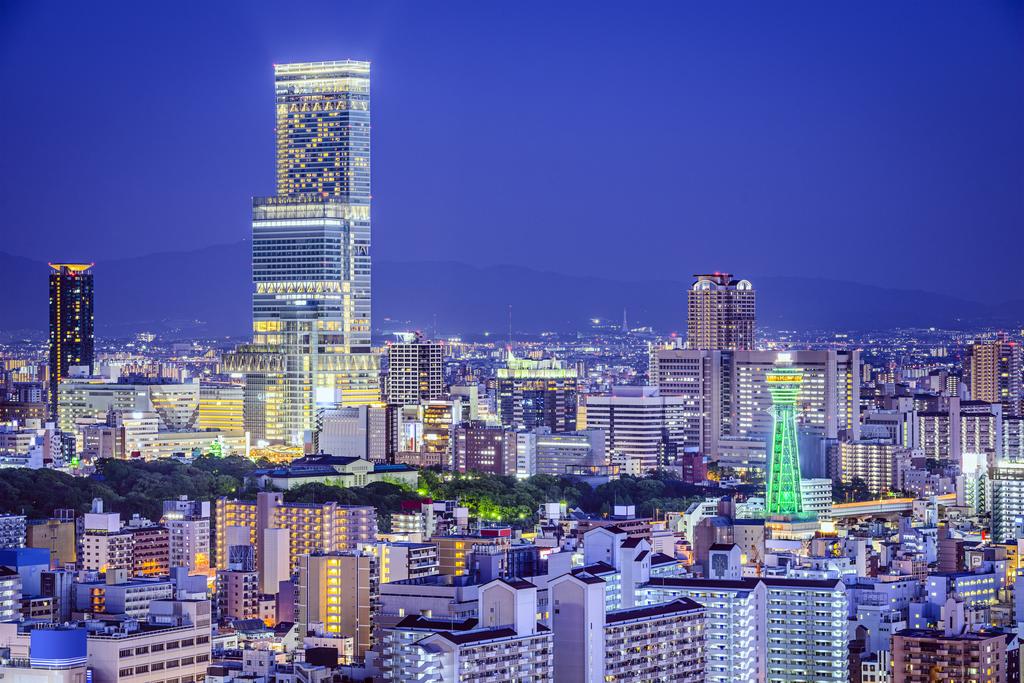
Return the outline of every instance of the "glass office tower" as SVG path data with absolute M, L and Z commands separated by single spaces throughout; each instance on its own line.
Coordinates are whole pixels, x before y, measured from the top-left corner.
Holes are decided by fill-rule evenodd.
M 370 205 L 370 62 L 346 60 L 338 61 L 275 65 L 277 160 L 277 195 L 314 194 L 341 198 L 353 204 Z
M 253 199 L 253 342 L 224 357 L 225 370 L 246 374 L 245 425 L 255 443 L 302 445 L 305 432 L 314 429 L 317 405 L 361 405 L 380 401 L 379 360 L 370 349 L 370 219 L 369 62 L 337 61 L 275 65 L 277 108 L 277 164 L 278 196 Z
M 49 278 L 49 372 L 50 388 L 49 397 L 51 418 L 56 420 L 58 388 L 60 382 L 68 376 L 69 368 L 77 366 L 85 366 L 91 376 L 93 370 L 94 356 L 93 275 L 90 270 L 94 264 L 50 263 L 51 271 Z

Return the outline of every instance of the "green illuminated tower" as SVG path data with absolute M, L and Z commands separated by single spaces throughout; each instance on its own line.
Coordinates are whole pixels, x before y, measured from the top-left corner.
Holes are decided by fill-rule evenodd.
M 767 374 L 766 381 L 772 397 L 773 432 L 767 486 L 766 515 L 798 515 L 803 512 L 800 465 L 796 431 L 795 406 L 802 380 L 802 369 L 789 366 L 782 358 Z

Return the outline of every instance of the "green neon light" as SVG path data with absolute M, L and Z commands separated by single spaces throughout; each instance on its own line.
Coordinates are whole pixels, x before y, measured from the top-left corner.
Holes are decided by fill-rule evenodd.
M 802 380 L 802 369 L 785 366 L 776 366 L 766 374 L 767 385 L 772 397 L 773 432 L 767 488 L 766 511 L 767 515 L 795 515 L 803 512 L 799 455 L 796 425 L 796 402 Z

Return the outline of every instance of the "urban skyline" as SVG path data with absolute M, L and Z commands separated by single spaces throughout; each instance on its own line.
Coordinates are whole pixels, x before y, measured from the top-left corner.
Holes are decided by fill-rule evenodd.
M 788 296 L 778 296 L 786 272 L 807 272 L 815 252 L 877 260 L 878 236 L 867 228 L 830 236 L 767 228 L 777 216 L 725 234 L 724 264 L 701 263 L 643 293 L 623 282 L 502 268 L 491 282 L 450 265 L 379 267 L 376 245 L 394 224 L 377 218 L 415 195 L 375 194 L 380 142 L 402 132 L 378 123 L 379 94 L 394 86 L 357 47 L 322 49 L 313 37 L 302 60 L 274 60 L 262 115 L 273 115 L 275 148 L 262 163 L 277 192 L 250 194 L 246 297 L 219 299 L 243 269 L 217 264 L 198 277 L 171 252 L 124 284 L 117 275 L 105 289 L 103 259 L 29 265 L 24 279 L 49 294 L 45 309 L 33 294 L 14 305 L 49 311 L 49 338 L 26 334 L 12 316 L 0 341 L 0 678 L 27 683 L 470 683 L 652 683 L 1021 683 L 1024 657 L 1024 317 L 991 293 L 988 314 L 960 317 L 944 303 L 922 311 L 899 291 L 792 277 Z M 646 245 L 645 276 L 679 245 L 664 229 L 655 249 L 618 212 L 629 205 L 632 220 L 651 208 L 630 185 L 648 174 L 672 183 L 673 171 L 616 166 L 618 136 L 629 138 L 635 163 L 644 160 L 643 91 L 648 73 L 595 69 L 611 109 L 641 116 L 602 123 L 600 204 L 615 222 L 614 239 L 603 239 L 601 219 L 583 241 L 565 242 L 575 228 L 529 237 L 560 211 L 544 187 L 560 156 L 532 150 L 530 114 L 572 120 L 548 88 L 559 68 L 540 51 L 516 53 L 516 68 L 540 59 L 518 99 L 504 101 L 521 125 L 490 128 L 493 158 L 471 171 L 494 183 L 508 137 L 533 161 L 530 171 L 500 185 L 500 215 L 475 227 L 495 241 L 453 245 L 477 198 L 462 198 L 416 225 L 454 254 L 501 252 L 572 256 L 572 268 L 609 269 L 593 245 L 615 255 L 617 276 L 637 268 L 632 247 Z M 443 184 L 460 147 L 444 136 L 447 119 L 503 90 L 483 61 L 464 65 L 463 78 L 482 67 L 489 81 L 445 94 L 446 72 L 410 87 L 408 95 L 443 94 L 422 130 L 438 137 L 402 149 L 412 168 L 435 143 L 421 185 Z M 201 315 L 250 316 L 250 335 L 219 335 L 199 317 L 189 292 L 222 300 Z M 840 323 L 788 328 L 778 309 L 802 310 L 817 299 Z M 489 311 L 489 330 L 438 319 L 440 300 Z M 521 330 L 515 320 L 549 305 L 574 311 L 561 327 Z M 389 287 L 416 313 L 383 317 L 372 304 Z M 705 225 L 685 255 L 702 262 L 721 235 Z M 174 303 L 150 293 L 169 267 Z M 242 21 L 218 49 L 223 56 L 252 26 Z M 784 268 L 774 280 L 749 268 L 758 259 Z M 395 25 L 394 4 L 371 10 L 380 25 Z M 626 16 L 706 12 L 653 6 Z M 857 306 L 875 319 L 868 327 L 847 322 Z M 206 96 L 202 120 L 215 127 L 217 106 Z M 964 246 L 958 277 L 979 265 Z M 693 34 L 726 38 L 736 22 Z M 257 23 L 264 7 L 227 13 Z M 328 15 L 300 21 L 316 37 Z M 18 5 L 14 24 L 43 15 Z M 202 213 L 203 199 L 181 192 L 180 200 Z M 898 256 L 901 236 L 879 224 Z M 761 57 L 801 54 L 788 44 Z M 799 25 L 819 27 L 824 15 L 811 13 Z M 405 250 L 425 249 L 406 232 Z M 579 21 L 606 19 L 604 6 Z M 174 240 L 190 245 L 190 224 Z M 593 73 L 567 80 L 583 88 Z
M 160 18 L 164 38 L 140 48 L 151 11 L 129 14 L 108 3 L 90 13 L 23 3 L 6 15 L 3 74 L 23 96 L 21 107 L 4 112 L 3 145 L 30 166 L 23 175 L 8 174 L 1 186 L 12 232 L 2 250 L 40 260 L 73 259 L 92 261 L 239 241 L 248 235 L 244 204 L 275 191 L 276 169 L 265 161 L 273 153 L 272 64 L 349 56 L 375 62 L 378 141 L 375 194 L 388 200 L 378 212 L 377 256 L 383 262 L 417 259 L 528 266 L 575 275 L 615 273 L 626 278 L 684 279 L 704 268 L 733 270 L 751 277 L 804 275 L 932 291 L 968 298 L 983 296 L 959 283 L 983 281 L 1012 300 L 1012 247 L 988 255 L 964 235 L 973 228 L 1013 241 L 1022 218 L 1013 180 L 1021 178 L 1021 58 L 1006 27 L 1020 18 L 1010 6 L 988 3 L 931 7 L 807 3 L 772 9 L 750 4 L 735 13 L 710 6 L 659 5 L 639 14 L 610 6 L 588 7 L 582 24 L 572 4 L 547 9 L 544 32 L 525 7 L 497 19 L 498 9 L 452 5 L 439 8 L 317 6 L 325 21 L 302 26 L 281 10 L 256 5 L 238 25 L 227 10 L 170 12 Z M 643 126 L 632 131 L 631 160 L 617 144 L 590 148 L 588 141 L 602 139 L 599 120 L 603 72 L 623 77 L 627 61 Z M 159 121 L 163 136 L 146 135 L 129 108 L 109 108 L 68 79 L 65 50 L 97 68 L 114 52 L 143 55 L 108 76 L 107 92 L 131 98 Z M 58 144 L 71 148 L 66 173 L 53 176 L 47 188 L 91 208 L 110 242 L 97 254 L 72 210 L 39 200 L 38 189 L 27 184 Z M 633 216 L 602 210 L 591 194 L 604 167 L 631 169 L 616 181 L 632 199 Z M 861 258 L 839 235 L 862 233 L 907 257 L 893 270 L 883 259 Z M 520 180 L 535 177 L 530 221 L 517 221 L 497 210 Z M 946 242 L 959 244 L 965 258 L 956 283 L 926 264 L 943 261 Z M 537 80 L 519 59 L 516 35 L 528 36 L 550 76 Z M 42 205 L 62 253 L 57 254 L 25 221 L 26 212 Z M 48 108 L 67 98 L 55 92 L 73 93 L 79 116 L 55 118 Z M 194 25 L 223 27 L 229 43 L 191 37 Z M 603 238 L 625 222 L 635 238 L 610 250 Z M 766 259 L 779 235 L 787 235 L 790 259 Z M 106 166 L 100 140 L 133 164 Z M 542 118 L 526 93 L 532 85 L 550 109 Z M 36 131 L 45 120 L 55 136 L 16 135 L 16 131 Z M 111 190 L 119 195 L 119 212 L 100 205 Z M 133 228 L 142 214 L 154 227 L 140 233 Z M 130 149 L 116 133 L 119 126 L 133 133 Z M 496 129 L 518 132 L 495 141 L 487 138 Z M 572 35 L 573 50 L 562 50 L 558 36 Z M 193 47 L 186 55 L 172 47 L 183 40 Z M 33 139 L 47 151 L 28 153 Z M 501 235 L 517 235 L 497 248 Z

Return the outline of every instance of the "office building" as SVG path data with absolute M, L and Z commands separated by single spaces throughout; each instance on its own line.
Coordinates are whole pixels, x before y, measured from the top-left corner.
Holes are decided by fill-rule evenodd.
M 739 440 L 757 440 L 766 442 L 771 438 L 773 422 L 769 410 L 772 404 L 766 378 L 781 356 L 804 372 L 795 412 L 798 433 L 819 439 L 837 439 L 843 433 L 856 440 L 860 431 L 860 351 L 800 350 L 783 353 L 771 351 L 725 351 L 655 347 L 651 351 L 649 378 L 661 396 L 681 399 L 685 408 L 680 417 L 683 448 L 695 448 L 713 460 L 718 460 Z
M 553 433 L 549 428 L 539 428 L 530 435 L 534 437 L 531 443 L 524 446 L 521 433 L 519 443 L 521 450 L 532 445 L 534 469 L 530 474 L 545 474 L 555 476 L 562 476 L 569 473 L 606 465 L 605 445 L 606 435 L 603 429 L 589 429 L 573 432 Z M 518 457 L 522 458 L 522 453 L 517 453 Z
M 317 195 L 341 198 L 350 204 L 369 207 L 370 201 L 370 63 L 364 61 L 342 60 L 334 61 L 275 65 L 277 189 L 278 196 Z
M 313 633 L 353 639 L 355 657 L 363 658 L 372 645 L 372 617 L 378 599 L 379 569 L 377 557 L 370 553 L 350 551 L 335 553 L 306 555 L 299 558 L 296 594 L 296 615 L 301 635 Z
M 146 619 L 153 601 L 172 599 L 174 592 L 174 585 L 169 578 L 161 578 L 132 579 L 128 571 L 121 569 L 109 569 L 102 580 L 75 582 L 72 586 L 71 596 L 76 613 L 118 615 L 133 619 Z
M 1022 380 L 1023 365 L 1021 346 L 1015 342 L 1008 340 L 1004 334 L 995 339 L 986 341 L 976 341 L 968 348 L 968 358 L 965 364 L 969 380 L 970 393 L 973 400 L 1001 404 L 1005 415 L 1012 416 L 1021 416 Z
M 514 476 L 516 472 L 517 458 L 517 433 L 502 426 L 493 426 L 477 422 L 463 424 L 455 428 L 455 469 L 459 472 L 477 472 L 498 475 Z
M 548 427 L 554 432 L 574 431 L 576 427 L 578 380 L 576 367 L 565 367 L 562 362 L 554 358 L 539 360 L 516 358 L 509 350 L 505 366 L 497 368 L 498 413 L 502 425 L 516 429 L 532 430 L 538 427 Z
M 586 429 L 601 429 L 605 435 L 605 451 L 611 464 L 620 466 L 622 472 L 637 475 L 671 464 L 677 453 L 683 450 L 682 428 L 687 407 L 684 398 L 660 396 L 655 387 L 627 386 L 616 386 L 610 396 L 587 396 L 586 401 Z
M 223 357 L 223 369 L 246 375 L 245 402 L 245 427 L 256 443 L 302 445 L 305 432 L 314 430 L 317 404 L 363 405 L 379 401 L 378 358 L 370 352 L 369 211 L 368 205 L 352 205 L 333 198 L 296 196 L 254 199 L 253 208 L 253 308 L 254 332 L 252 344 L 243 345 Z
M 360 406 L 322 408 L 317 413 L 317 427 L 313 435 L 313 444 L 314 452 L 346 457 L 355 457 L 375 463 L 383 463 L 386 458 L 387 432 L 386 417 L 386 408 L 381 405 L 364 405 Z
M 693 349 L 718 350 L 754 350 L 756 312 L 756 298 L 753 286 L 748 280 L 734 279 L 730 273 L 697 274 L 688 292 L 687 303 L 687 347 Z
M 720 351 L 671 347 L 665 348 L 653 347 L 650 354 L 649 381 L 658 391 L 661 396 L 684 398 L 686 409 L 683 414 L 682 435 L 684 448 L 695 448 L 705 454 L 717 455 L 719 451 L 719 439 L 723 432 L 722 397 L 726 388 L 722 382 L 729 377 L 723 372 L 726 368 Z
M 380 400 L 379 359 L 370 350 L 370 193 L 369 63 L 365 62 L 339 61 L 275 65 L 278 196 L 253 200 L 253 342 L 223 357 L 224 371 L 246 374 L 245 427 L 256 443 L 302 445 L 305 433 L 314 429 L 317 405 L 366 405 Z
M 244 433 L 244 415 L 243 411 L 244 395 L 244 386 L 233 384 L 202 382 L 200 386 L 198 419 L 197 426 L 199 430 L 213 430 L 232 435 L 240 435 Z
M 773 421 L 769 409 L 772 405 L 769 377 L 778 364 L 788 364 L 801 370 L 801 381 L 795 403 L 794 415 L 798 432 L 823 439 L 837 439 L 842 431 L 854 439 L 859 437 L 860 418 L 859 371 L 860 362 L 859 351 L 799 350 L 788 352 L 740 351 L 731 353 L 730 376 L 727 381 L 729 394 L 723 397 L 724 433 L 734 437 L 769 439 L 773 433 Z
M 91 375 L 94 367 L 94 321 L 93 306 L 94 292 L 92 264 L 60 263 L 50 263 L 51 272 L 49 278 L 49 357 L 51 418 L 56 420 L 57 410 L 58 388 L 61 382 L 70 376 L 70 368 L 82 368 L 85 375 Z
M 160 680 L 204 680 L 210 663 L 211 649 L 211 603 L 206 600 L 156 600 L 151 603 L 148 618 L 141 623 L 135 620 L 102 622 L 99 628 L 90 629 L 88 636 L 88 664 L 94 683 L 141 683 Z
M 444 346 L 439 342 L 426 341 L 417 333 L 412 341 L 392 343 L 387 346 L 387 373 L 384 385 L 385 402 L 392 405 L 408 405 L 445 398 L 443 366 Z
M 454 466 L 454 446 L 453 433 L 455 426 L 461 422 L 461 402 L 458 398 L 451 400 L 437 400 L 425 402 L 420 408 L 422 417 L 421 424 L 421 430 L 422 443 L 419 449 L 426 453 L 435 454 L 439 456 L 444 468 L 449 469 Z

